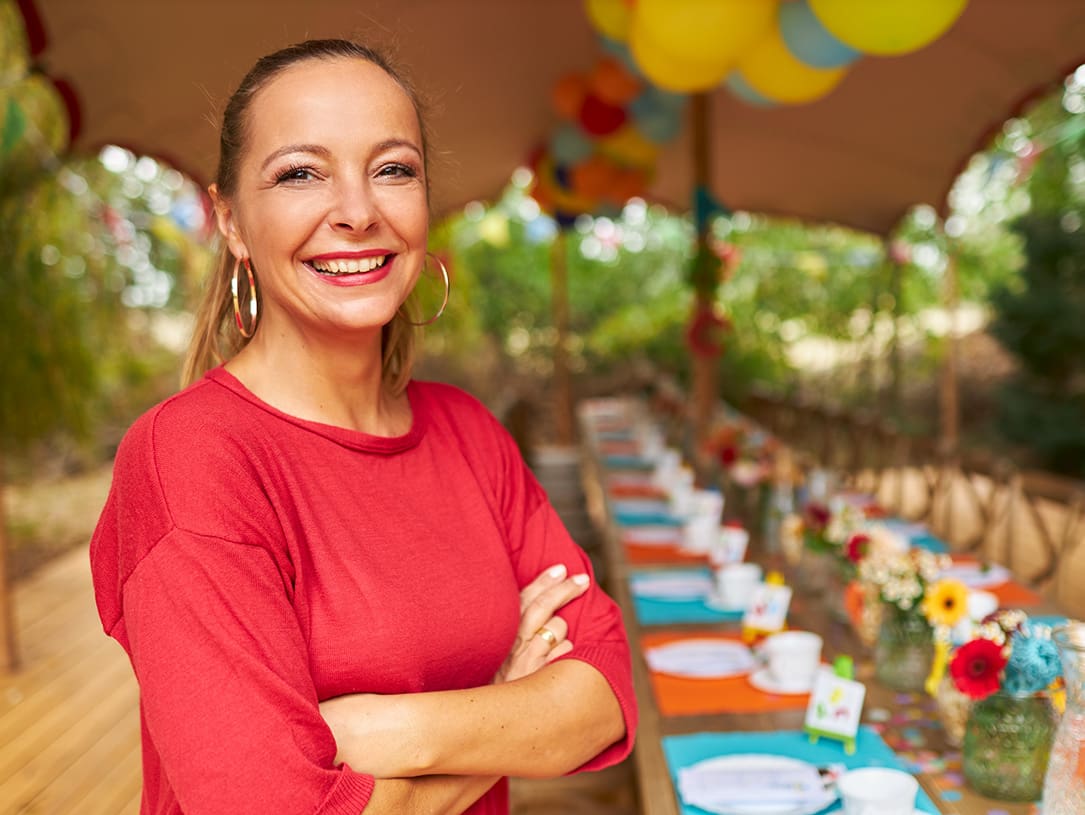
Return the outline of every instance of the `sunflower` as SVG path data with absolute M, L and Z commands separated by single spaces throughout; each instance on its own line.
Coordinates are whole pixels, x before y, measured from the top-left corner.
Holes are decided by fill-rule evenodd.
M 989 640 L 980 638 L 969 641 L 958 649 L 949 664 L 950 673 L 958 690 L 974 699 L 982 699 L 997 691 L 1000 685 L 1000 675 L 1007 662 L 1001 646 Z
M 967 611 L 968 587 L 958 580 L 944 579 L 937 582 L 927 590 L 923 603 L 922 609 L 925 616 L 932 625 L 952 627 L 964 617 Z

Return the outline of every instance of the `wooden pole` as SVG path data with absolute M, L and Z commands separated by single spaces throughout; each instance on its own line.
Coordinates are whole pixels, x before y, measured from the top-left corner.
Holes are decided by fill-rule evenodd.
M 556 337 L 553 355 L 553 367 L 555 408 L 556 440 L 559 445 L 570 446 L 574 443 L 574 429 L 572 387 L 567 355 L 569 323 L 569 312 L 567 274 L 567 240 L 564 230 L 559 229 L 551 248 L 552 319 L 556 330 Z
M 693 425 L 695 443 L 699 444 L 708 436 L 717 396 L 717 379 L 718 361 L 715 357 L 693 354 L 692 365 Z M 694 189 L 707 187 L 711 177 L 711 145 L 709 97 L 706 93 L 691 95 Z M 695 310 L 713 307 L 714 292 L 699 290 L 696 294 Z M 707 224 L 698 224 L 697 251 L 706 246 L 709 238 L 709 228 Z
M 8 564 L 10 548 L 4 504 L 4 486 L 3 459 L 0 457 L 0 637 L 2 637 L 2 650 L 0 650 L 0 667 L 13 672 L 19 667 L 19 657 L 15 626 L 14 601 Z
M 889 291 L 893 301 L 892 310 L 892 331 L 889 349 L 890 381 L 888 394 L 889 400 L 886 413 L 898 425 L 902 415 L 901 401 L 902 397 L 902 358 L 899 335 L 901 318 L 903 310 L 902 264 L 887 241 L 886 248 L 886 256 L 890 265 Z
M 943 289 L 944 305 L 948 319 L 948 326 L 940 386 L 940 449 L 943 455 L 951 457 L 957 453 L 959 442 L 959 429 L 960 425 L 958 372 L 959 368 L 958 323 L 959 289 L 957 275 L 957 259 L 951 248 L 948 252 Z

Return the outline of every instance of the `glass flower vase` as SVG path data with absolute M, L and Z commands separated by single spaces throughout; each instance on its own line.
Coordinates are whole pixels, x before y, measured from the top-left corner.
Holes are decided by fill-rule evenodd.
M 924 690 L 926 680 L 930 673 L 934 656 L 933 632 L 931 626 L 917 609 L 903 610 L 891 603 L 882 603 L 882 618 L 874 648 L 874 665 L 876 678 L 885 685 L 895 690 L 905 692 L 919 692 Z
M 1051 636 L 1058 647 L 1066 688 L 1066 706 L 1056 732 L 1043 788 L 1043 815 L 1078 815 L 1085 812 L 1085 624 L 1075 622 L 1056 627 Z
M 1034 801 L 1040 799 L 1056 727 L 1056 716 L 1049 697 L 1045 694 L 1015 695 L 1000 691 L 978 701 L 972 706 L 965 728 L 962 755 L 963 773 L 970 786 L 977 792 L 992 799 L 1007 801 Z

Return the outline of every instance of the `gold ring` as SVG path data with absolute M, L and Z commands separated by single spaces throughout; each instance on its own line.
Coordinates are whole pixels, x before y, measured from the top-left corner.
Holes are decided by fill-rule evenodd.
M 547 642 L 550 649 L 552 649 L 556 646 L 558 639 L 554 632 L 544 626 L 538 629 L 534 634 Z

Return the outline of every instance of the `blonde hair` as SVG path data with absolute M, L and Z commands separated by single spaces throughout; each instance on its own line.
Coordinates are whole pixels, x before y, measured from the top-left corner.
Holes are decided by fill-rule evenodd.
M 404 89 L 414 106 L 422 134 L 423 159 L 428 164 L 428 139 L 419 95 L 385 57 L 369 47 L 347 40 L 329 39 L 307 41 L 292 45 L 261 58 L 246 75 L 226 106 L 220 136 L 220 153 L 216 184 L 221 196 L 230 197 L 236 192 L 238 168 L 246 134 L 247 112 L 256 93 L 268 82 L 287 68 L 306 60 L 350 58 L 362 59 L 380 67 Z M 195 324 L 182 373 L 182 386 L 187 386 L 202 377 L 205 372 L 235 356 L 249 341 L 239 333 L 235 324 L 231 282 L 237 263 L 224 242 L 206 285 L 195 319 Z M 409 380 L 414 361 L 417 330 L 409 321 L 416 320 L 417 308 L 412 294 L 382 331 L 382 382 L 392 395 L 401 393 Z M 248 298 L 254 295 L 240 285 L 239 300 L 242 314 L 248 315 Z M 254 269 L 257 281 L 257 306 L 259 302 L 259 271 Z

